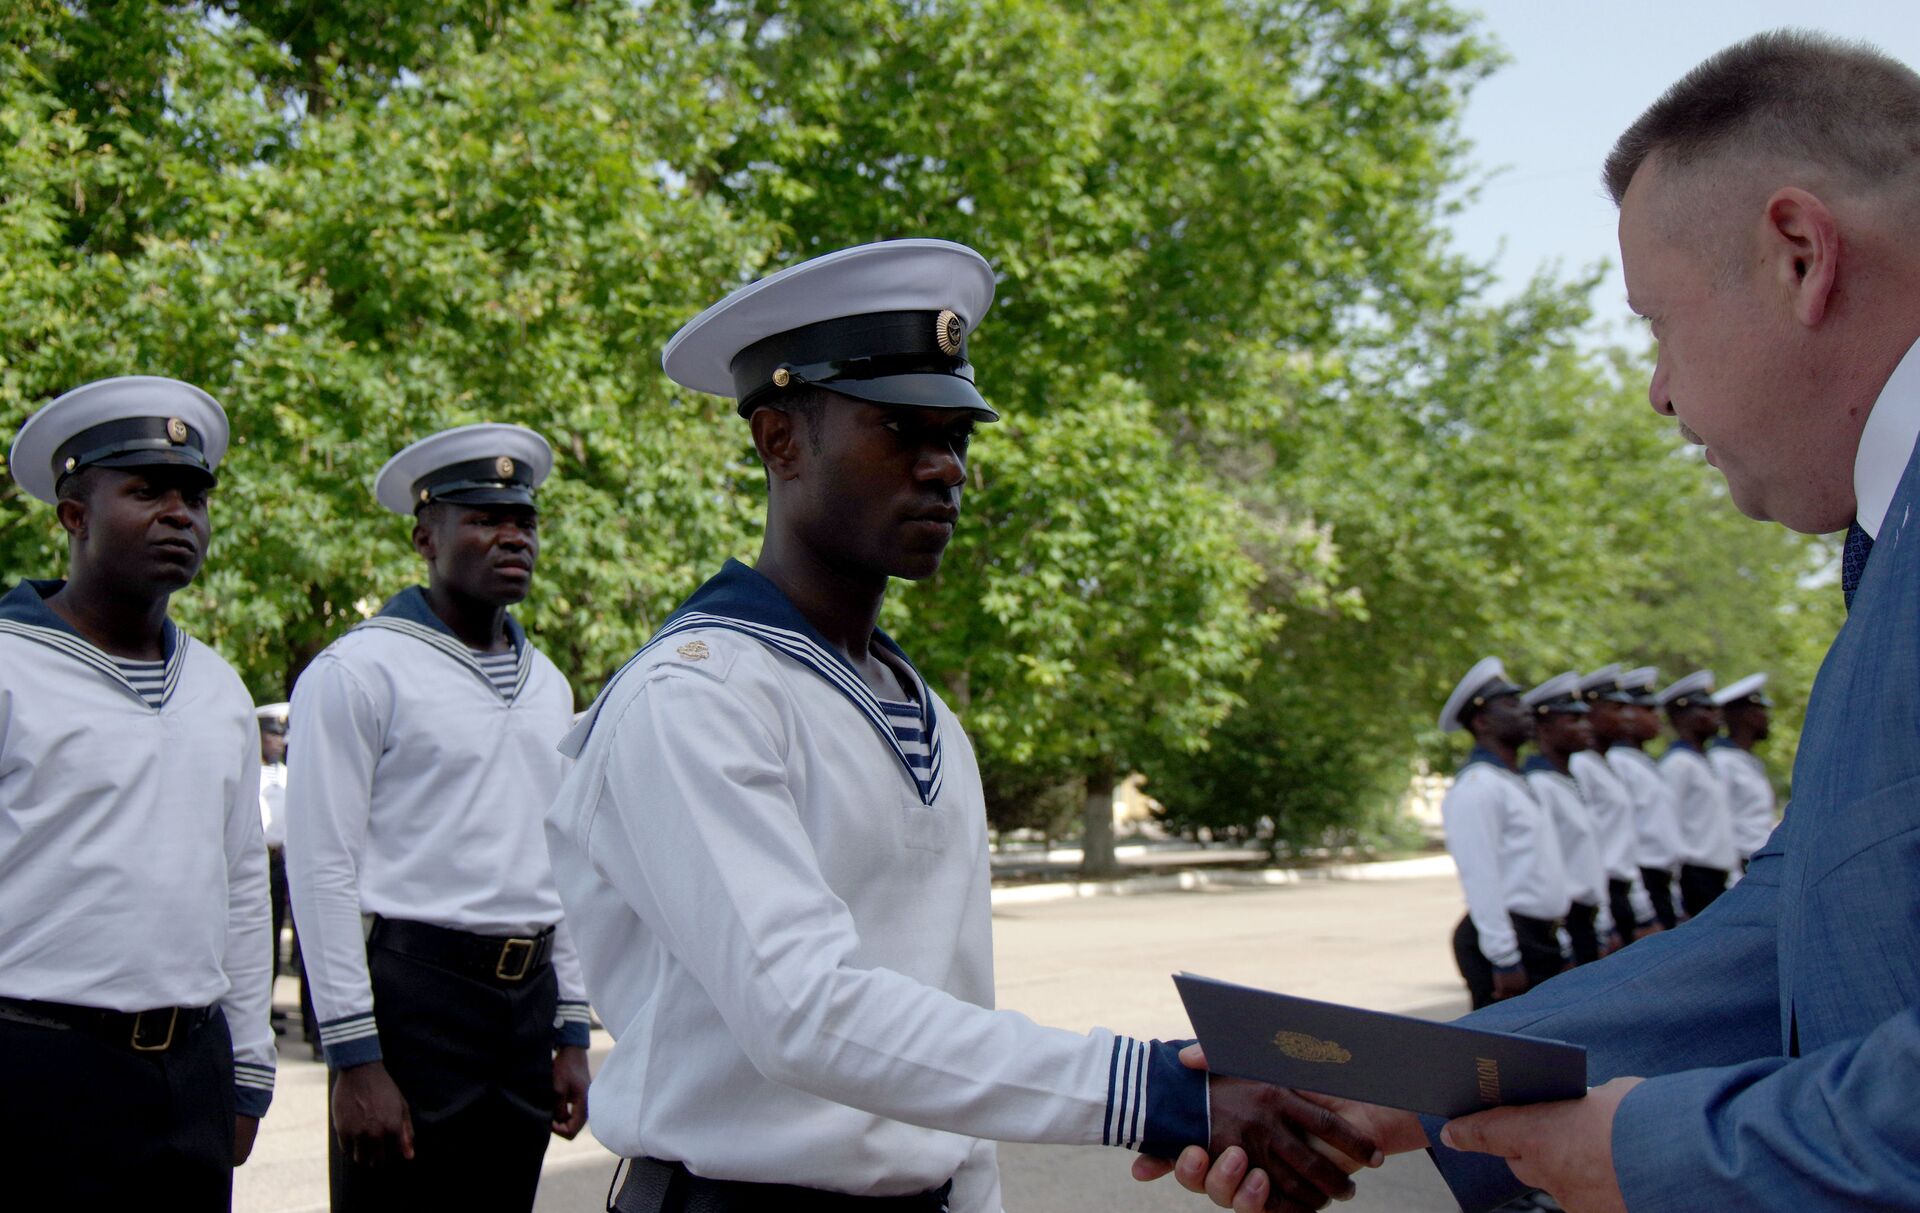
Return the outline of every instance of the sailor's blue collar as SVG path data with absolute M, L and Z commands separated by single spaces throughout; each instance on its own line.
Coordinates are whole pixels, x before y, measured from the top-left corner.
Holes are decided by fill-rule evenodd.
M 912 692 L 918 697 L 923 733 L 930 749 L 922 768 L 906 753 L 880 702 L 845 656 L 822 636 L 771 580 L 734 559 L 730 561 L 669 616 L 638 654 L 613 676 L 584 717 L 561 743 L 562 752 L 577 758 L 612 687 L 633 664 L 680 632 L 712 627 L 739 632 L 809 669 L 845 698 L 868 721 L 917 790 L 923 804 L 933 805 L 943 789 L 941 741 L 932 695 L 916 668 L 893 640 L 876 629 L 871 641 L 898 659 L 910 676 Z
M 413 586 L 395 595 L 382 606 L 376 617 L 394 618 L 428 627 L 465 646 L 465 642 L 432 610 L 422 587 Z M 518 653 L 524 647 L 525 637 L 522 627 L 509 613 L 505 616 L 506 628 L 514 652 Z
M 1676 738 L 1669 746 L 1668 752 L 1683 751 L 1703 756 L 1703 751 L 1697 746 L 1683 739 Z
M 86 638 L 46 605 L 45 599 L 56 593 L 67 583 L 62 579 L 24 579 L 0 599 L 0 620 L 27 626 L 53 630 L 91 644 Z M 170 618 L 163 621 L 162 643 L 164 659 L 171 660 L 177 646 L 177 630 Z
M 1730 738 L 1723 735 L 1717 735 L 1709 741 L 1709 749 L 1732 749 L 1736 750 L 1741 749 L 1733 743 Z
M 1503 771 L 1514 772 L 1515 769 L 1486 747 L 1475 745 L 1460 768 L 1461 773 L 1477 763 L 1485 763 Z
M 1536 753 L 1527 759 L 1523 766 L 1523 771 L 1527 773 L 1544 772 L 1556 774 L 1564 774 L 1547 758 L 1543 754 Z
M 720 570 L 672 613 L 660 629 L 665 632 L 685 616 L 696 614 L 719 615 L 799 633 L 839 661 L 850 674 L 856 672 L 837 647 L 828 642 L 770 579 L 736 559 L 728 559 Z M 918 672 L 899 645 L 876 627 L 872 640 L 902 661 L 918 676 Z

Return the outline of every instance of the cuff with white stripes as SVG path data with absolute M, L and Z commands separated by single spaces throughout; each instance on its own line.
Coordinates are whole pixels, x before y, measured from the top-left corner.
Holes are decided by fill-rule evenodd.
M 562 1000 L 558 1003 L 554 1025 L 556 1047 L 569 1047 L 588 1048 L 591 1044 L 591 1014 L 587 1002 Z
M 271 1102 L 275 1078 L 275 1068 L 248 1063 L 234 1062 L 236 1114 L 256 1118 L 264 1117 Z
M 1108 1098 L 1102 1143 L 1132 1149 L 1158 1157 L 1173 1159 L 1189 1144 L 1208 1145 L 1211 1138 L 1207 1072 L 1186 1067 L 1179 1059 L 1179 1051 L 1189 1042 L 1144 1042 L 1117 1035 L 1110 1065 Z
M 381 1060 L 383 1056 L 373 1012 L 368 1012 L 318 1024 L 320 1040 L 329 1068 L 338 1070 Z

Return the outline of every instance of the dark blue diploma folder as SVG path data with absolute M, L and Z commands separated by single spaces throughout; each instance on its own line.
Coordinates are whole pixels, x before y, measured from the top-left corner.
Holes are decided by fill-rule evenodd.
M 1449 1118 L 1498 1106 L 1580 1098 L 1586 1094 L 1586 1049 L 1560 1042 L 1467 1028 L 1301 998 L 1182 973 L 1174 978 L 1213 1072 Z

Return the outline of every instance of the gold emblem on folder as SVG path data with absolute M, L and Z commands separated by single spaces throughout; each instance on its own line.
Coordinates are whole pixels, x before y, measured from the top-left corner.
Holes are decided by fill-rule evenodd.
M 1273 1044 L 1289 1057 L 1297 1060 L 1316 1063 L 1345 1064 L 1352 1060 L 1351 1052 L 1336 1042 L 1325 1040 L 1303 1033 L 1281 1030 L 1274 1035 Z
M 678 647 L 676 651 L 683 659 L 696 662 L 706 660 L 712 653 L 704 641 L 695 640 Z

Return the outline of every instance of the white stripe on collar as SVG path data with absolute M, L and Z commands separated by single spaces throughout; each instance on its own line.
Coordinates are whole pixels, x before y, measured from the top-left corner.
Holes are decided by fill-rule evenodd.
M 441 651 L 467 669 L 486 686 L 508 703 L 514 702 L 525 687 L 531 672 L 533 647 L 530 641 L 523 641 L 518 650 L 516 676 L 509 690 L 502 691 L 464 643 L 431 627 L 390 615 L 377 615 L 355 625 L 349 631 L 357 631 L 363 628 L 379 628 L 392 631 L 418 639 Z
M 930 692 L 914 670 L 915 691 L 923 710 L 923 724 L 927 733 L 931 764 L 924 787 L 898 741 L 879 699 L 838 655 L 825 649 L 802 633 L 732 616 L 689 611 L 671 620 L 608 680 L 600 695 L 561 745 L 562 752 L 577 758 L 605 700 L 622 675 L 667 638 L 689 630 L 708 628 L 738 631 L 807 666 L 847 698 L 865 717 L 893 754 L 924 805 L 933 805 L 942 787 L 941 752 Z
M 164 707 L 177 686 L 191 639 L 189 635 L 176 627 L 173 652 L 166 662 L 164 680 L 157 703 L 151 703 L 127 676 L 112 657 L 83 638 L 63 630 L 0 618 L 0 633 L 11 634 L 42 644 L 93 668 L 117 684 L 145 707 L 158 711 Z

